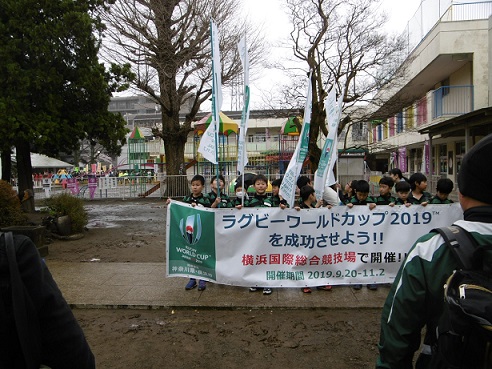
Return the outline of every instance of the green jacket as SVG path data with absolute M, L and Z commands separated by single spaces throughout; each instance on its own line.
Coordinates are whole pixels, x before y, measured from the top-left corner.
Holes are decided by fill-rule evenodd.
M 223 193 L 220 194 L 221 201 L 217 206 L 217 208 L 231 208 L 234 206 L 231 200 L 227 194 Z M 212 191 L 208 193 L 208 194 L 211 204 L 213 204 L 217 198 L 217 194 L 213 191 Z
M 389 205 L 390 203 L 394 203 L 396 202 L 396 198 L 390 194 L 386 195 L 388 196 L 383 196 L 379 195 L 379 196 L 373 198 L 373 199 L 377 206 L 378 205 Z
M 245 203 L 245 207 L 272 207 L 272 204 L 268 201 L 268 197 L 265 193 L 265 195 L 260 195 L 255 193 L 255 195 L 254 196 L 249 198 Z
M 201 194 L 200 196 L 196 197 L 192 196 L 194 195 L 192 194 L 189 195 L 184 197 L 182 201 L 183 202 L 191 204 L 194 203 L 197 205 L 200 205 L 204 207 L 210 207 L 212 203 L 209 197 L 206 193 L 205 195 Z
M 356 205 L 366 205 L 370 203 L 375 203 L 375 200 L 370 196 L 367 197 L 366 200 L 362 201 L 359 200 L 356 195 L 352 197 L 348 203 L 350 203 Z
M 450 204 L 454 201 L 448 198 L 445 200 L 441 200 L 436 194 L 430 201 L 429 203 L 432 204 Z
M 277 196 L 273 196 L 273 195 L 266 198 L 268 199 L 264 200 L 272 206 L 270 207 L 279 207 L 282 202 L 286 207 L 289 207 L 288 203 L 284 200 L 280 200 L 280 198 L 277 194 Z
M 415 196 L 414 198 L 411 191 L 408 197 L 408 201 L 412 203 L 413 204 L 421 204 L 424 202 L 428 202 L 432 199 L 432 195 L 428 192 L 424 191 L 420 199 L 416 199 Z
M 376 368 L 383 368 L 402 369 L 413 368 L 412 361 L 415 352 L 420 348 L 422 327 L 426 326 L 426 333 L 423 349 L 417 363 L 416 368 L 428 368 L 427 364 L 430 360 L 430 346 L 434 340 L 436 327 L 443 308 L 443 287 L 448 277 L 460 265 L 454 256 L 445 244 L 441 236 L 435 233 L 430 233 L 419 238 L 410 250 L 396 277 L 382 310 L 380 340 L 378 346 L 380 355 L 377 359 Z M 464 219 L 455 223 L 471 233 L 480 244 L 492 243 L 492 207 L 478 207 L 465 211 Z M 492 252 L 488 252 L 485 257 L 492 264 Z

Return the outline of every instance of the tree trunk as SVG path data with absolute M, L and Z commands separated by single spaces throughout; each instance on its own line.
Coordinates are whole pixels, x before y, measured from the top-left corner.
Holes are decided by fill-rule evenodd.
M 164 194 L 165 197 L 175 197 L 184 193 L 189 192 L 189 187 L 185 171 L 183 174 L 182 168 L 184 167 L 184 152 L 185 146 L 179 135 L 169 135 L 164 141 L 164 146 L 166 157 L 166 179 L 167 185 Z
M 2 168 L 1 179 L 10 183 L 12 166 L 11 159 L 11 154 L 10 150 L 5 150 L 1 152 L 1 166 Z
M 318 167 L 319 162 L 321 155 L 321 148 L 318 147 L 317 141 L 321 130 L 321 126 L 325 124 L 325 120 L 326 116 L 324 112 L 320 112 L 317 108 L 317 105 L 313 105 L 313 112 L 311 122 L 310 132 L 309 139 L 309 148 L 308 153 L 311 164 L 311 168 L 313 175 Z
M 16 157 L 17 161 L 18 181 L 18 191 L 21 198 L 24 197 L 24 191 L 30 191 L 30 193 L 34 194 L 33 188 L 32 169 L 30 153 L 30 147 L 29 142 L 21 140 L 16 143 Z M 32 196 L 23 203 L 23 209 L 28 212 L 34 212 L 34 197 Z

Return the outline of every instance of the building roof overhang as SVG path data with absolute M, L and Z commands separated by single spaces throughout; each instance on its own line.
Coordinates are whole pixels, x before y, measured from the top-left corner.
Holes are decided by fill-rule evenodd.
M 424 134 L 429 134 L 429 136 L 435 136 L 439 135 L 442 137 L 463 137 L 465 128 L 470 129 L 470 136 L 483 136 L 492 133 L 492 107 L 486 107 L 441 122 L 433 125 L 424 127 L 418 130 L 419 133 Z

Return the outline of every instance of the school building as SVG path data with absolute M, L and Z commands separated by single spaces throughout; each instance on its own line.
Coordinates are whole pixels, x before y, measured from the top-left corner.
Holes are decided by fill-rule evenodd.
M 408 53 L 401 66 L 404 70 L 404 77 L 390 83 L 377 94 L 385 103 L 381 106 L 372 106 L 373 120 L 368 122 L 369 130 L 368 144 L 370 152 L 376 156 L 377 169 L 385 171 L 394 167 L 400 168 L 407 176 L 415 172 L 423 172 L 429 179 L 429 190 L 434 192 L 437 179 L 447 177 L 456 182 L 463 155 L 484 136 L 492 132 L 492 68 L 492 1 L 474 1 L 428 0 L 422 2 L 420 7 L 408 24 L 404 35 L 408 43 Z

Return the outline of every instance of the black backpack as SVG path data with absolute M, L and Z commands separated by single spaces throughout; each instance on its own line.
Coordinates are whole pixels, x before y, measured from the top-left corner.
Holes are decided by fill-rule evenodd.
M 441 234 L 449 248 L 460 262 L 461 269 L 454 271 L 444 286 L 444 309 L 439 321 L 436 331 L 436 340 L 432 348 L 432 359 L 430 368 L 447 368 L 452 369 L 465 368 L 469 369 L 480 368 L 492 368 L 492 271 L 489 266 L 483 265 L 483 253 L 492 249 L 492 245 L 478 245 L 475 239 L 465 230 L 458 226 L 440 228 L 433 230 Z

